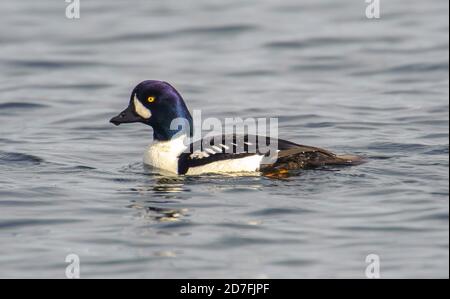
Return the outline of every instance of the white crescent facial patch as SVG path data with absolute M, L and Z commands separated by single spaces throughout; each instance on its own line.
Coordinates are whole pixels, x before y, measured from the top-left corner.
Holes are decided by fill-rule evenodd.
M 151 116 L 152 115 L 149 109 L 146 108 L 138 99 L 135 94 L 133 101 L 135 110 L 135 111 L 138 115 L 145 119 L 149 119 Z

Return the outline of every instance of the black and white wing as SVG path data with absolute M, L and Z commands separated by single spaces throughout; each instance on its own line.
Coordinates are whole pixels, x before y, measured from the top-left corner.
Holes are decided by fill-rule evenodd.
M 255 165 L 255 169 L 266 169 L 280 167 L 277 161 L 283 161 L 283 164 L 290 162 L 292 168 L 292 158 L 300 154 L 306 157 L 325 158 L 329 159 L 336 156 L 334 154 L 319 148 L 300 145 L 289 141 L 262 136 L 250 135 L 241 135 L 232 134 L 228 135 L 220 135 L 208 137 L 202 139 L 189 145 L 188 151 L 181 154 L 178 161 L 178 174 L 186 174 L 191 169 L 198 168 L 216 162 L 222 161 L 224 162 L 252 156 L 257 156 L 261 157 L 276 154 L 276 159 L 269 164 L 259 165 Z

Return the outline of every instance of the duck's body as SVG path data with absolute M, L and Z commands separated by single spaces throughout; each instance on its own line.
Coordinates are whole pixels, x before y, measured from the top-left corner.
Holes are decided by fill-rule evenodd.
M 183 135 L 168 141 L 156 141 L 147 148 L 144 155 L 144 163 L 153 167 L 177 174 L 196 175 L 208 173 L 233 173 L 260 172 L 264 174 L 285 171 L 311 168 L 328 165 L 337 165 L 354 164 L 358 157 L 351 156 L 338 156 L 328 151 L 319 148 L 301 145 L 279 139 L 277 141 L 277 159 L 271 163 L 263 164 L 265 155 L 257 149 L 255 153 L 246 144 L 249 139 L 267 139 L 256 135 L 251 138 L 247 135 L 231 135 L 229 139 L 235 142 L 227 142 L 225 135 L 219 138 L 223 141 L 213 146 L 212 142 L 215 136 L 207 140 L 202 140 L 186 145 L 187 136 Z M 245 143 L 242 149 L 238 148 L 239 139 Z
M 144 163 L 171 173 L 182 175 L 196 175 L 208 173 L 228 173 L 259 172 L 265 174 L 269 174 L 328 165 L 351 165 L 362 161 L 358 156 L 339 156 L 320 148 L 301 145 L 285 140 L 253 135 L 229 135 L 215 136 L 190 142 L 190 131 L 171 124 L 175 120 L 183 119 L 188 127 L 192 128 L 192 118 L 183 100 L 177 91 L 167 83 L 159 81 L 144 81 L 135 88 L 132 93 L 129 108 L 110 121 L 115 124 L 134 122 L 141 122 L 151 125 L 154 130 L 154 141 L 147 149 L 144 155 Z

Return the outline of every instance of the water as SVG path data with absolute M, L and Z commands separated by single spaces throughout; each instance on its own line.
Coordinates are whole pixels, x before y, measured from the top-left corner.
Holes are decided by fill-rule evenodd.
M 65 19 L 65 1 L 1 1 L 0 38 L 0 277 L 65 277 L 65 257 L 72 252 L 80 256 L 82 277 L 211 278 L 251 278 L 340 277 L 364 278 L 367 254 L 379 254 L 382 278 L 423 277 L 448 277 L 449 253 L 449 76 L 448 1 L 381 1 L 381 20 L 365 19 L 365 1 L 355 1 L 183 1 L 81 1 L 81 20 Z M 191 109 L 200 108 L 206 117 L 279 117 L 280 137 L 305 144 L 319 146 L 338 152 L 356 153 L 368 157 L 369 162 L 358 167 L 304 171 L 298 176 L 280 180 L 251 176 L 165 177 L 142 165 L 143 149 L 151 141 L 152 131 L 141 125 L 114 127 L 107 120 L 126 106 L 132 86 L 145 79 L 169 80 L 183 95 Z

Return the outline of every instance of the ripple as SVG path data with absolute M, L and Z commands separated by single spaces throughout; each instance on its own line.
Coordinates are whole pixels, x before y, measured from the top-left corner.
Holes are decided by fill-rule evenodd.
M 95 90 L 108 88 L 113 86 L 111 84 L 101 83 L 80 83 L 76 84 L 51 84 L 33 85 L 29 86 L 30 88 L 37 89 L 52 89 L 56 90 L 58 89 L 62 89 L 67 90 L 65 89 L 84 90 Z
M 270 42 L 264 45 L 267 47 L 274 49 L 297 49 L 313 47 L 320 47 L 328 45 L 334 45 L 345 44 L 356 43 L 361 40 L 354 38 L 343 38 L 325 37 L 322 38 L 311 38 L 303 40 L 292 40 L 280 41 Z
M 419 216 L 411 220 L 416 221 L 426 221 L 431 220 L 442 221 L 448 223 L 449 219 L 449 213 L 439 212 L 438 213 L 428 214 L 430 215 Z M 448 194 L 447 195 L 448 197 Z
M 231 72 L 227 74 L 227 76 L 234 77 L 260 77 L 269 76 L 273 76 L 277 73 L 273 70 L 247 70 L 245 71 Z
M 31 226 L 49 226 L 53 225 L 64 224 L 77 223 L 82 222 L 82 220 L 68 219 L 45 219 L 41 220 L 35 219 L 21 219 L 19 220 L 12 220 L 0 221 L 0 229 L 7 229 L 24 227 Z
M 352 65 L 347 63 L 319 63 L 315 64 L 309 63 L 311 64 L 305 64 L 293 65 L 290 69 L 295 72 L 302 72 L 321 71 L 342 70 L 348 70 L 356 65 Z
M 242 236 L 227 236 L 229 237 L 224 237 L 215 242 L 205 246 L 216 248 L 229 248 L 238 247 L 253 246 L 257 246 L 263 244 L 267 245 L 268 244 L 298 244 L 304 242 L 299 239 L 284 238 L 284 239 L 278 238 L 280 239 L 274 239 L 258 237 Z
M 258 27 L 254 25 L 235 24 L 237 25 L 212 26 L 204 27 L 195 27 L 184 29 L 177 31 L 180 34 L 204 34 L 208 35 L 213 34 L 219 34 L 223 35 L 236 34 L 243 33 L 256 30 Z
M 158 32 L 137 32 L 121 34 L 107 37 L 98 37 L 94 39 L 82 40 L 79 42 L 90 44 L 100 43 L 137 42 L 143 42 L 151 40 L 153 41 L 163 39 L 176 38 L 199 35 L 236 35 L 256 30 L 258 26 L 237 24 L 237 25 L 212 26 L 206 27 L 194 27 L 178 29 L 178 30 Z
M 67 60 L 63 61 L 53 60 L 11 60 L 7 62 L 12 68 L 22 68 L 41 69 L 45 70 L 54 69 L 80 68 L 99 66 L 102 65 L 101 63 L 92 61 L 85 61 Z
M 334 127 L 335 125 L 335 123 L 333 122 L 313 122 L 305 124 L 305 127 L 310 128 L 319 128 Z
M 294 267 L 309 266 L 313 265 L 317 263 L 315 260 L 299 259 L 287 259 L 285 260 L 275 261 L 270 264 L 283 266 L 290 267 Z
M 284 208 L 265 208 L 267 209 L 263 209 L 256 211 L 248 213 L 247 215 L 256 216 L 269 216 L 278 215 L 297 214 L 302 214 L 313 213 L 313 211 L 307 209 L 297 208 L 288 208 L 290 209 Z
M 419 74 L 423 73 L 428 74 L 434 72 L 443 72 L 448 73 L 449 69 L 449 63 L 440 63 L 414 63 L 404 64 L 388 68 L 378 69 L 379 70 L 361 71 L 351 73 L 351 75 L 356 76 L 369 76 L 375 75 L 398 74 Z
M 34 109 L 50 107 L 48 106 L 43 104 L 24 102 L 8 102 L 6 103 L 1 103 L 0 106 L 0 110 L 21 110 Z
M 367 38 L 359 37 L 316 37 L 299 40 L 290 40 L 270 42 L 265 44 L 265 47 L 272 49 L 298 49 L 320 47 L 333 46 L 346 45 L 366 43 L 393 43 L 402 41 L 405 38 L 399 37 L 380 36 L 380 37 Z
M 423 154 L 426 155 L 448 155 L 449 153 L 449 145 L 444 145 L 446 146 L 437 146 L 430 150 L 425 151 Z
M 430 146 L 422 144 L 412 143 L 406 143 L 384 142 L 374 142 L 374 143 L 369 144 L 368 149 L 375 150 L 399 152 L 415 152 L 428 149 L 430 148 Z
M 91 39 L 79 40 L 80 43 L 93 44 L 99 44 L 119 42 L 143 41 L 152 40 L 163 39 L 170 36 L 170 34 L 166 32 L 142 32 L 140 33 L 131 33 L 119 34 L 111 36 L 102 36 Z
M 217 223 L 216 226 L 226 229 L 230 229 L 231 228 L 239 230 L 245 229 L 243 230 L 250 230 L 261 229 L 260 223 L 257 222 L 253 223 L 254 222 L 246 223 L 239 223 L 229 222 L 225 222 L 223 223 Z
M 380 226 L 349 226 L 337 227 L 342 230 L 346 230 L 356 232 L 360 231 L 365 233 L 374 232 L 378 231 L 386 233 L 393 232 L 407 233 L 408 232 L 427 232 L 432 231 L 432 228 L 421 227 L 403 226 L 395 226 L 384 225 Z
M 0 206 L 5 207 L 13 207 L 11 208 L 18 207 L 37 207 L 51 205 L 53 204 L 50 202 L 41 201 L 17 200 L 0 200 Z M 4 196 L 13 195 L 17 195 L 16 192 L 10 192 L 10 195 L 9 193 L 0 191 L 0 195 Z
M 38 165 L 44 162 L 44 159 L 40 158 L 40 157 L 28 154 L 19 153 L 13 152 L 0 152 L 0 164 L 11 165 Z
M 449 72 L 449 63 L 414 63 L 412 64 L 406 64 L 390 68 L 390 69 L 385 70 L 385 72 L 396 73 L 427 73 L 437 71 Z

